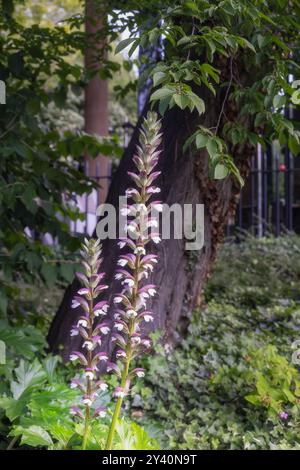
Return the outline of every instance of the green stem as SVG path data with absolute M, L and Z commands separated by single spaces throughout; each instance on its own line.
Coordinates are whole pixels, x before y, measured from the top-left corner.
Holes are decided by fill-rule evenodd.
M 129 340 L 126 349 L 126 355 L 127 359 L 123 367 L 121 378 L 121 388 L 125 391 L 127 377 L 128 377 L 129 368 L 132 356 L 132 350 L 130 340 L 134 330 L 134 319 L 131 319 L 129 326 Z M 123 400 L 123 397 L 119 397 L 116 403 L 112 419 L 106 444 L 105 450 L 112 450 L 113 439 L 121 408 Z M 135 285 L 132 296 L 132 305 L 134 309 L 136 307 L 136 303 L 139 285 L 138 276 L 140 265 L 140 255 L 137 255 L 136 259 L 135 268 Z
M 10 442 L 7 448 L 7 450 L 12 450 L 14 446 L 18 440 L 20 436 L 15 436 Z
M 85 418 L 84 431 L 82 445 L 82 450 L 86 450 L 87 442 L 89 434 L 90 422 L 90 407 L 91 406 L 87 405 L 85 411 Z M 93 313 L 93 301 L 92 298 L 89 302 L 89 315 L 90 323 L 88 336 L 90 340 L 92 338 L 93 330 L 93 322 L 94 318 Z M 90 378 L 88 378 L 87 381 L 87 385 L 86 394 L 91 397 L 92 389 L 92 384 Z M 92 362 L 92 353 L 89 349 L 87 355 L 87 357 L 88 367 L 91 368 Z
M 82 445 L 82 450 L 86 450 L 87 442 L 89 434 L 89 430 L 90 414 L 90 407 L 86 405 L 85 422 L 84 427 L 84 431 Z
M 116 426 L 119 416 L 123 400 L 123 397 L 119 397 L 117 400 L 114 411 L 111 423 L 107 440 L 105 450 L 112 450 L 113 437 L 114 437 Z M 129 368 L 130 360 L 127 360 L 124 366 L 122 373 L 121 386 L 124 391 Z

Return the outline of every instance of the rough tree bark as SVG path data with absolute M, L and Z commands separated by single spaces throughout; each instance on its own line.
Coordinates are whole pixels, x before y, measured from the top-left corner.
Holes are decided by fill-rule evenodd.
M 229 218 L 234 215 L 241 188 L 234 177 L 230 176 L 221 181 L 211 180 L 208 175 L 208 158 L 205 151 L 196 152 L 191 149 L 183 153 L 183 144 L 194 131 L 199 123 L 199 117 L 175 109 L 168 112 L 163 120 L 163 142 L 161 164 L 162 175 L 160 183 L 163 202 L 171 205 L 175 203 L 183 204 L 187 203 L 191 204 L 202 203 L 205 207 L 204 248 L 197 252 L 185 251 L 185 240 L 163 240 L 158 249 L 159 262 L 151 280 L 159 287 L 159 293 L 153 304 L 155 319 L 154 326 L 162 329 L 166 338 L 173 340 L 176 327 L 185 326 L 193 309 L 200 304 L 202 288 L 211 271 L 212 266 L 223 238 L 224 229 Z M 69 332 L 80 312 L 70 308 L 72 297 L 79 287 L 76 279 L 68 288 L 51 326 L 48 337 L 50 348 L 55 352 L 63 345 L 62 357 L 67 358 L 71 350 L 78 347 L 79 337 L 70 338 Z M 124 195 L 125 190 L 131 183 L 126 171 L 133 169 L 132 158 L 138 139 L 140 123 L 147 110 L 145 109 L 117 171 L 113 178 L 107 201 L 118 208 L 118 195 Z M 202 120 L 201 124 L 209 128 L 215 128 L 221 114 L 231 121 L 235 120 L 237 113 L 234 103 L 225 100 L 226 90 L 220 91 L 215 99 L 206 89 L 201 89 L 200 94 L 205 100 L 207 110 Z M 110 300 L 120 287 L 113 279 L 119 252 L 116 240 L 105 240 L 103 244 L 103 269 L 106 273 L 106 282 L 110 287 L 108 293 Z M 247 178 L 249 171 L 251 158 L 255 150 L 252 146 L 245 145 L 231 149 L 242 177 Z M 228 62 L 223 67 L 223 80 L 228 79 Z M 109 337 L 103 348 L 110 350 Z M 111 308 L 108 318 L 112 321 L 113 308 Z

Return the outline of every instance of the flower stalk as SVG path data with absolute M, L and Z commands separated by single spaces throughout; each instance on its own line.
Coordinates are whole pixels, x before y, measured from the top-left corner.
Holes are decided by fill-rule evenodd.
M 72 327 L 71 336 L 75 336 L 79 335 L 83 338 L 82 352 L 74 351 L 70 356 L 70 361 L 78 361 L 81 366 L 83 373 L 81 378 L 74 378 L 71 383 L 71 388 L 78 388 L 82 391 L 83 395 L 81 407 L 72 406 L 71 413 L 84 421 L 84 425 L 82 445 L 82 450 L 86 449 L 91 427 L 91 420 L 98 417 L 104 417 L 106 412 L 105 408 L 101 407 L 95 409 L 94 404 L 95 399 L 100 390 L 106 390 L 107 385 L 104 381 L 97 380 L 97 374 L 99 361 L 108 361 L 107 353 L 99 352 L 95 353 L 95 349 L 101 347 L 102 336 L 108 334 L 110 329 L 105 321 L 95 326 L 95 318 L 101 316 L 105 316 L 108 310 L 108 303 L 105 301 L 94 301 L 109 287 L 101 282 L 105 274 L 98 272 L 101 265 L 101 248 L 100 241 L 90 240 L 85 239 L 81 249 L 82 262 L 85 272 L 76 274 L 82 286 L 73 300 L 72 308 L 76 308 L 80 307 L 83 311 L 83 315 L 79 317 L 77 324 Z
M 160 188 L 152 184 L 161 173 L 155 170 L 160 154 L 158 148 L 161 142 L 161 125 L 155 113 L 149 112 L 140 133 L 140 141 L 133 159 L 138 173 L 128 172 L 135 186 L 127 189 L 125 194 L 133 202 L 122 209 L 122 214 L 129 217 L 129 221 L 126 226 L 126 236 L 119 241 L 120 248 L 127 248 L 128 252 L 120 255 L 118 262 L 119 268 L 116 273 L 115 278 L 121 282 L 122 292 L 114 298 L 114 302 L 117 307 L 115 314 L 114 332 L 112 339 L 117 345 L 116 358 L 120 360 L 122 364 L 121 371 L 116 364 L 109 364 L 108 369 L 119 377 L 121 383 L 114 391 L 116 402 L 112 418 L 106 445 L 106 450 L 112 450 L 114 436 L 124 397 L 128 394 L 133 376 L 141 377 L 145 374 L 142 368 L 130 370 L 132 360 L 150 348 L 151 344 L 149 338 L 142 336 L 140 323 L 153 321 L 153 313 L 147 309 L 147 302 L 157 293 L 154 284 L 148 284 L 147 281 L 157 262 L 157 256 L 148 252 L 148 242 L 160 243 L 160 237 L 157 231 L 158 223 L 158 215 L 162 208 L 161 201 L 150 201 L 153 195 L 160 192 Z

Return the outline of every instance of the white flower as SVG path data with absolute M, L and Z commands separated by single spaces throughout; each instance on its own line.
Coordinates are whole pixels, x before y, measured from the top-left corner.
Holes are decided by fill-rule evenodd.
M 119 357 L 117 358 L 122 357 L 126 357 L 126 352 L 121 350 L 120 350 L 116 353 L 116 357 Z
M 123 284 L 126 284 L 130 287 L 134 286 L 135 283 L 133 279 L 129 278 L 126 278 L 123 282 Z
M 121 241 L 120 242 L 119 240 L 118 245 L 121 250 L 124 246 L 125 248 L 126 242 L 122 241 Z
M 131 339 L 132 344 L 139 344 L 141 343 L 141 339 L 140 336 L 133 336 Z
M 161 241 L 161 238 L 159 236 L 155 236 L 153 237 L 152 238 L 153 242 L 157 244 Z
M 93 342 L 89 340 L 88 340 L 84 342 L 82 347 L 88 349 L 88 350 L 92 350 L 94 345 L 93 346 Z
M 88 406 L 91 406 L 93 402 L 92 401 L 90 398 L 87 397 L 83 399 L 83 403 Z
M 70 357 L 70 361 L 76 361 L 78 358 L 78 356 L 74 354 L 71 354 Z
M 115 273 L 115 279 L 118 280 L 122 279 L 122 274 L 121 273 L 117 273 L 116 275 Z
M 122 297 L 116 296 L 114 299 L 114 303 L 121 303 L 122 301 Z
M 80 333 L 79 332 L 76 328 L 72 329 L 71 330 L 70 335 L 71 337 L 76 336 Z
M 105 335 L 107 335 L 109 333 L 110 329 L 108 326 L 102 326 L 100 329 L 101 333 Z
M 121 323 L 118 323 L 118 322 L 114 324 L 115 328 L 119 331 L 122 331 L 124 327 L 125 326 Z
M 95 379 L 94 378 L 94 373 L 91 371 L 86 371 L 85 374 L 86 378 L 90 379 L 91 380 Z
M 128 260 L 124 259 L 119 259 L 117 263 L 119 266 L 124 267 L 125 267 L 128 262 Z
M 161 189 L 158 187 L 150 187 L 147 189 L 147 193 L 150 194 L 152 194 L 161 192 Z
M 137 246 L 134 251 L 135 254 L 140 254 L 145 255 L 146 253 L 145 249 L 143 249 L 145 248 L 141 246 Z
M 133 309 L 128 309 L 126 312 L 126 313 L 128 317 L 129 318 L 133 318 L 137 316 L 137 312 Z
M 137 190 L 133 188 L 128 188 L 125 192 L 126 195 L 129 196 L 137 192 Z
M 78 307 L 79 305 L 80 307 L 80 303 L 76 300 L 73 299 L 72 302 L 71 308 L 73 308 L 73 309 Z
M 94 314 L 96 317 L 100 315 L 106 315 L 108 311 L 108 306 L 109 308 L 108 304 L 104 304 L 101 309 L 96 309 L 94 312 Z
M 128 224 L 130 225 L 125 225 L 124 229 L 127 231 L 132 231 L 130 232 L 136 233 L 138 231 L 138 227 L 137 226 L 133 224 Z
M 122 207 L 120 211 L 121 215 L 126 216 L 130 214 L 130 208 L 126 207 Z
M 136 374 L 139 378 L 140 376 L 140 378 L 145 376 L 145 375 L 144 371 L 140 371 L 142 370 L 138 371 L 137 370 Z
M 147 208 L 145 204 L 140 203 L 140 204 L 137 205 L 137 211 L 142 212 L 147 212 Z
M 146 292 L 141 292 L 140 295 L 140 297 L 142 300 L 147 299 L 149 298 L 149 294 Z
M 155 295 L 157 291 L 153 288 L 150 288 L 148 291 L 148 292 L 150 296 L 154 296 Z
M 99 389 L 102 391 L 106 391 L 108 389 L 108 385 L 106 383 L 102 383 L 99 385 Z
M 102 410 L 99 412 L 98 411 L 98 415 L 100 418 L 104 418 L 106 415 L 106 411 Z
M 152 315 L 148 315 L 148 314 L 144 316 L 144 320 L 147 322 L 152 322 L 153 320 L 153 316 Z
M 87 327 L 88 325 L 88 324 L 87 320 L 83 319 L 80 319 L 77 324 L 77 326 Z
M 153 267 L 150 263 L 146 263 L 145 265 L 144 263 L 144 269 L 148 270 L 146 269 L 148 269 L 152 272 L 153 271 Z

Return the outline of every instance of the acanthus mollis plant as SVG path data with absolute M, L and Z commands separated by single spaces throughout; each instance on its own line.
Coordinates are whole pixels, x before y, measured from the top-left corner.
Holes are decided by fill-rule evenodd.
M 160 153 L 158 149 L 161 142 L 161 124 L 157 117 L 156 113 L 149 112 L 141 130 L 139 145 L 133 159 L 137 172 L 127 172 L 136 186 L 126 189 L 126 196 L 133 202 L 121 208 L 122 215 L 127 216 L 128 221 L 125 228 L 126 235 L 120 239 L 119 244 L 121 249 L 126 247 L 127 252 L 120 255 L 118 262 L 119 268 L 116 272 L 115 279 L 120 280 L 122 287 L 121 293 L 115 296 L 114 302 L 117 307 L 114 316 L 114 331 L 112 337 L 117 346 L 116 357 L 121 367 L 114 363 L 108 363 L 107 370 L 116 374 L 121 381 L 114 391 L 114 397 L 117 399 L 111 422 L 106 445 L 107 451 L 112 448 L 114 435 L 124 397 L 129 393 L 131 381 L 135 377 L 141 377 L 145 374 L 142 368 L 131 369 L 132 360 L 144 353 L 151 347 L 150 339 L 142 335 L 142 323 L 153 321 L 153 312 L 147 309 L 147 304 L 156 293 L 156 287 L 147 280 L 157 262 L 157 255 L 151 253 L 148 246 L 149 242 L 160 243 L 158 228 L 158 216 L 162 208 L 162 203 L 156 200 L 151 202 L 153 195 L 160 192 L 160 188 L 153 183 L 161 173 L 155 169 L 158 162 Z
M 84 313 L 80 316 L 76 325 L 74 325 L 71 331 L 71 336 L 80 335 L 82 338 L 82 352 L 78 351 L 74 351 L 70 356 L 70 361 L 79 361 L 83 371 L 82 377 L 73 379 L 71 383 L 71 388 L 79 388 L 82 392 L 82 406 L 75 406 L 71 408 L 71 413 L 84 421 L 84 425 L 82 449 L 86 449 L 92 419 L 104 417 L 106 413 L 105 408 L 101 407 L 95 408 L 94 403 L 98 393 L 107 389 L 107 384 L 103 381 L 98 379 L 98 365 L 100 361 L 108 361 L 107 353 L 103 352 L 97 352 L 101 344 L 101 340 L 102 336 L 108 334 L 110 330 L 107 321 L 101 321 L 95 326 L 95 317 L 105 317 L 108 310 L 108 302 L 104 300 L 99 300 L 99 296 L 109 287 L 102 282 L 105 273 L 99 273 L 101 262 L 101 248 L 100 241 L 92 239 L 89 240 L 85 239 L 81 249 L 82 263 L 85 273 L 80 272 L 76 274 L 82 286 L 73 300 L 72 307 L 75 308 L 80 307 Z

